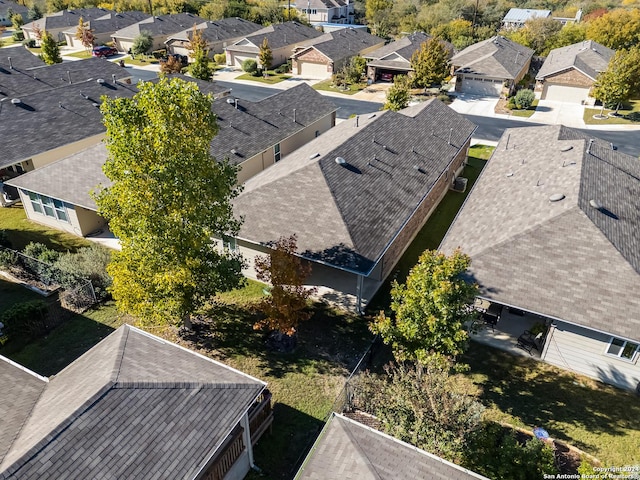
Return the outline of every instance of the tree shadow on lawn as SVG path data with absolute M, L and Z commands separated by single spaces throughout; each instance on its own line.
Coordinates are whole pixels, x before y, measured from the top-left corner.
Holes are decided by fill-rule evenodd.
M 470 347 L 461 360 L 471 366 L 469 374 L 483 390 L 481 401 L 488 406 L 494 406 L 503 412 L 513 416 L 529 426 L 541 426 L 548 430 L 552 437 L 567 441 L 584 450 L 593 451 L 598 447 L 568 436 L 567 429 L 580 428 L 597 435 L 602 434 L 621 436 L 628 434 L 628 429 L 639 428 L 640 405 L 631 394 L 607 385 L 601 384 L 537 361 L 509 354 L 472 341 Z
M 337 311 L 324 304 L 316 303 L 312 308 L 313 315 L 311 319 L 299 325 L 296 348 L 288 353 L 274 351 L 268 348 L 267 335 L 264 331 L 252 329 L 261 314 L 256 305 L 240 306 L 216 303 L 193 323 L 195 332 L 182 337 L 197 348 L 218 354 L 222 359 L 231 357 L 240 356 L 257 358 L 265 374 L 279 379 L 289 372 L 302 372 L 311 367 L 320 374 L 334 374 L 338 371 L 347 372 L 354 368 L 373 338 L 367 327 L 367 321 L 361 317 Z

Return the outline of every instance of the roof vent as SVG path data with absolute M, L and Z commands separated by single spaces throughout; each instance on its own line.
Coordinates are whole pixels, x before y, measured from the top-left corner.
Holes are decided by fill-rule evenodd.
M 96 81 L 97 83 L 102 85 L 103 83 L 104 85 L 105 81 L 103 78 L 98 78 Z
M 315 153 L 309 156 L 311 157 L 308 158 L 313 159 L 318 158 L 320 155 L 320 153 Z
M 18 98 L 13 98 L 12 97 L 11 102 L 14 105 L 18 105 L 22 103 L 20 99 Z
M 335 160 L 336 164 L 341 165 L 342 165 L 346 164 L 346 160 L 342 157 L 336 157 Z
M 555 193 L 550 196 L 549 199 L 550 202 L 558 202 L 564 199 L 565 197 L 565 195 L 561 193 Z
M 595 209 L 597 210 L 601 210 L 603 207 L 597 200 L 593 199 L 592 198 L 589 202 L 590 206 Z
M 228 104 L 233 105 L 235 102 L 234 98 L 230 97 L 228 98 L 226 99 L 228 100 L 226 100 Z
M 565 152 L 569 151 L 573 149 L 573 146 L 571 145 L 567 145 L 569 146 L 565 146 L 561 148 L 561 152 Z

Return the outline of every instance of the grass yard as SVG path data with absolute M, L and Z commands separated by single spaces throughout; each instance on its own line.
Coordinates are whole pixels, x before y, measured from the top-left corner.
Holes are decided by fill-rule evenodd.
M 22 250 L 29 242 L 39 242 L 44 244 L 50 248 L 60 251 L 76 251 L 77 249 L 91 245 L 91 243 L 83 238 L 79 237 L 44 226 L 28 220 L 21 204 L 19 203 L 10 207 L 0 208 L 0 230 L 5 230 L 14 250 Z
M 159 64 L 159 60 L 158 60 L 151 56 L 137 56 L 133 59 L 130 55 L 122 58 L 127 65 L 140 66 L 144 66 L 155 65 Z
M 385 282 L 367 308 L 368 312 L 372 313 L 387 308 L 390 302 L 391 281 L 396 279 L 400 282 L 404 282 L 411 268 L 416 264 L 421 253 L 428 249 L 434 249 L 438 247 L 461 206 L 494 149 L 495 148 L 483 145 L 477 145 L 470 148 L 468 163 L 461 176 L 468 178 L 467 190 L 463 193 L 448 191 L 443 199 L 414 239 L 401 258 L 393 272 Z
M 236 80 L 245 80 L 254 81 L 259 83 L 270 84 L 276 84 L 293 77 L 289 74 L 282 74 L 276 73 L 272 70 L 270 70 L 267 77 L 261 76 L 254 76 L 251 74 L 245 73 L 237 77 L 236 76 Z
M 531 117 L 536 110 L 537 104 L 538 106 L 539 100 L 535 99 L 531 106 L 528 108 L 524 110 L 511 110 L 511 116 L 518 117 L 527 118 Z
M 8 280 L 4 277 L 0 275 L 0 314 L 15 304 L 36 300 L 42 300 L 46 298 L 41 295 L 26 288 L 21 285 Z
M 84 59 L 91 58 L 92 56 L 91 52 L 86 50 L 82 50 L 80 51 L 64 55 L 66 56 L 75 58 Z
M 346 89 L 338 88 L 333 85 L 333 79 L 329 79 L 316 83 L 311 87 L 316 90 L 333 92 L 348 95 L 353 95 L 368 87 L 366 83 L 362 83 L 353 85 L 348 85 Z
M 471 341 L 470 349 L 461 360 L 469 364 L 472 369 L 466 374 L 482 389 L 481 400 L 488 409 L 485 414 L 489 420 L 501 421 L 529 429 L 539 426 L 545 428 L 552 437 L 565 441 L 600 459 L 606 466 L 621 466 L 640 463 L 640 401 L 631 394 L 555 367 L 520 356 L 516 356 Z
M 623 125 L 628 125 L 640 123 L 640 99 L 636 99 L 634 100 L 630 100 L 628 104 L 622 105 L 618 112 L 620 116 L 612 117 L 607 116 L 607 119 L 596 119 L 592 116 L 601 114 L 601 108 L 585 108 L 583 119 L 586 125 L 614 125 L 618 124 Z M 614 110 L 604 109 L 604 116 L 616 111 Z

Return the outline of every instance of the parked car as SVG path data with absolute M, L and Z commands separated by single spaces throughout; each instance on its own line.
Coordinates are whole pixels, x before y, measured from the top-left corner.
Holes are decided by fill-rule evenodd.
M 167 61 L 169 57 L 172 57 L 178 61 L 183 67 L 188 65 L 188 57 L 184 55 L 176 54 L 170 54 L 164 56 L 159 59 L 160 63 L 163 63 Z
M 115 48 L 107 46 L 98 46 L 93 48 L 92 52 L 92 56 L 97 57 L 107 57 L 112 56 L 118 54 L 118 52 Z
M 380 76 L 380 80 L 384 82 L 393 82 L 393 74 L 389 73 L 381 73 Z

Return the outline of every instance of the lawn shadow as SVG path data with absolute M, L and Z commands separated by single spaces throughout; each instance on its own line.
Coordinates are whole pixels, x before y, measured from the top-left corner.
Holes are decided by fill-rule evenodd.
M 471 341 L 470 348 L 461 360 L 470 365 L 471 369 L 469 373 L 483 390 L 481 401 L 488 406 L 493 406 L 530 426 L 540 426 L 548 430 L 552 437 L 566 441 L 586 451 L 595 451 L 597 447 L 568 436 L 566 429 L 578 426 L 597 435 L 626 435 L 634 423 L 640 429 L 640 405 L 631 394 L 600 383 L 525 357 L 516 356 Z

